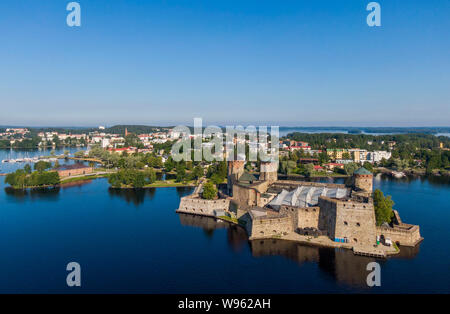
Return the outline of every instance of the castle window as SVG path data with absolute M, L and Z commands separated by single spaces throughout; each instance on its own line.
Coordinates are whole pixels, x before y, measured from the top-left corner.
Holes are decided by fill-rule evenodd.
M 361 223 L 356 223 L 356 227 L 357 225 L 359 228 L 360 224 Z
M 344 225 L 348 225 L 349 224 L 345 221 L 344 220 Z

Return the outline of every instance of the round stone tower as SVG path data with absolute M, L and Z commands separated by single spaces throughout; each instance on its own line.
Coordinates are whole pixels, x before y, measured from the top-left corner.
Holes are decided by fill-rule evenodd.
M 272 183 L 278 180 L 277 172 L 278 170 L 278 162 L 261 162 L 260 167 L 260 175 L 259 180 L 264 181 L 268 181 Z
M 229 195 L 232 195 L 233 186 L 233 182 L 238 180 L 240 176 L 244 173 L 244 169 L 245 161 L 241 160 L 236 160 L 232 161 L 228 161 L 227 178 L 227 186 Z
M 358 191 L 362 191 L 370 193 L 374 192 L 373 191 L 373 177 L 372 173 L 362 166 L 361 168 L 360 168 L 354 172 L 354 189 Z

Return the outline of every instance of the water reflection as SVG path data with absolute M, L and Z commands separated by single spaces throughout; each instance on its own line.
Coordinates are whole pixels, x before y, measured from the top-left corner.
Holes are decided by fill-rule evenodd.
M 380 181 L 394 182 L 403 183 L 412 183 L 418 181 L 421 183 L 429 183 L 430 185 L 442 187 L 444 185 L 450 185 L 450 177 L 443 175 L 426 175 L 422 176 L 416 175 L 407 175 L 403 177 L 399 178 L 392 177 L 391 175 L 378 173 L 375 177 L 375 180 Z
M 127 203 L 131 203 L 135 205 L 137 207 L 143 203 L 147 196 L 150 200 L 154 198 L 156 192 L 156 188 L 134 189 L 121 189 L 109 188 L 108 191 L 111 198 L 115 198 L 116 197 L 124 199 Z
M 248 238 L 245 230 L 241 227 L 237 225 L 227 222 L 215 219 L 210 217 L 187 214 L 178 214 L 181 224 L 185 226 L 191 226 L 198 227 L 203 229 L 205 235 L 210 239 L 214 233 L 215 229 L 220 229 L 227 228 L 227 238 L 229 246 L 235 251 L 239 251 L 245 248 L 248 242 Z
M 269 239 L 249 241 L 246 232 L 242 227 L 226 222 L 222 222 L 210 217 L 197 216 L 188 214 L 179 214 L 180 223 L 184 225 L 198 227 L 203 229 L 207 237 L 211 237 L 215 229 L 227 228 L 227 237 L 229 246 L 235 251 L 240 251 L 249 246 L 251 252 L 254 257 L 272 256 L 281 256 L 293 261 L 301 266 L 305 263 L 315 263 L 324 274 L 332 280 L 354 287 L 363 288 L 367 288 L 366 279 L 369 273 L 366 269 L 368 263 L 376 261 L 381 264 L 388 262 L 388 260 L 382 260 L 373 258 L 354 255 L 352 251 L 347 249 L 337 249 L 307 245 L 296 242 L 276 239 Z M 419 253 L 419 245 L 413 248 L 407 247 L 401 247 L 401 253 L 394 258 L 413 258 Z
M 188 195 L 192 193 L 194 189 L 193 187 L 185 186 L 179 186 L 181 187 L 176 187 L 177 194 L 180 198 Z
M 49 188 L 23 189 L 15 189 L 11 187 L 7 187 L 4 189 L 7 196 L 13 198 L 17 201 L 24 201 L 28 199 L 35 200 L 58 201 L 59 197 L 60 187 Z
M 81 181 L 78 181 L 66 183 L 62 184 L 61 187 L 64 190 L 68 188 L 78 187 L 79 188 L 83 187 L 83 186 L 91 184 L 94 181 L 92 180 L 85 180 Z

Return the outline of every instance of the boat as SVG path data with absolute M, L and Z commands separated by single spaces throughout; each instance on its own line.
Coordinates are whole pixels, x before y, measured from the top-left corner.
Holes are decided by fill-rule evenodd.
M 392 175 L 396 178 L 401 178 L 406 176 L 405 173 L 402 172 L 392 171 Z

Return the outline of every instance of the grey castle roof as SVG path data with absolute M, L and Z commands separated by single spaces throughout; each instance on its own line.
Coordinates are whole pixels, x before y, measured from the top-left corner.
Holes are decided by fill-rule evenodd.
M 239 178 L 238 180 L 241 182 L 252 182 L 257 181 L 256 177 L 251 174 L 247 172 L 244 172 Z
M 358 169 L 354 172 L 354 174 L 363 175 L 371 175 L 372 173 L 370 171 L 363 167 L 362 167 Z

